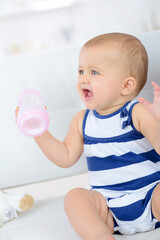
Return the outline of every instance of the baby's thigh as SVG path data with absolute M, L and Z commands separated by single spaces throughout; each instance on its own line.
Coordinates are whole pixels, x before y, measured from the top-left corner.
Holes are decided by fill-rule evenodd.
M 113 217 L 107 205 L 107 202 L 105 198 L 98 192 L 94 190 L 93 191 L 89 191 L 95 202 L 95 206 L 97 210 L 100 215 L 100 216 L 104 223 L 108 226 L 111 231 L 112 232 L 113 232 L 114 224 Z
M 73 204 L 76 204 L 77 207 L 86 206 L 86 211 L 90 209 L 92 209 L 92 211 L 96 211 L 97 216 L 99 215 L 102 221 L 107 225 L 111 232 L 113 232 L 114 224 L 113 218 L 111 213 L 107 205 L 106 199 L 98 192 L 93 190 L 89 190 L 81 188 L 75 188 L 68 192 L 65 198 L 65 209 L 69 208 L 68 207 L 68 202 L 73 208 Z M 88 209 L 87 207 L 88 205 Z
M 152 212 L 154 217 L 159 221 L 160 221 L 160 182 L 155 188 L 152 195 Z

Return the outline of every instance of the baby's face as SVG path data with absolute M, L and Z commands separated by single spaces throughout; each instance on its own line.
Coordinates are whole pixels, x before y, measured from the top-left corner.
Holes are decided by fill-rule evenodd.
M 97 110 L 101 114 L 107 114 L 107 110 L 113 106 L 117 106 L 121 99 L 121 95 L 122 81 L 124 77 L 123 71 L 124 72 L 120 54 L 115 48 L 109 47 L 108 48 L 100 46 L 94 47 L 83 47 L 80 53 L 79 60 L 78 77 L 77 82 L 77 86 L 78 92 L 82 101 L 84 102 L 85 106 L 89 109 L 93 109 Z

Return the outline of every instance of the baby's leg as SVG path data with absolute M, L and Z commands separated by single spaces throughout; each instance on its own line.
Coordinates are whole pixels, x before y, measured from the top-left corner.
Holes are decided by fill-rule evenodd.
M 72 190 L 66 195 L 64 202 L 64 206 L 69 220 L 71 224 L 74 229 L 83 240 L 113 240 L 115 239 L 112 234 L 114 225 L 113 218 L 107 206 L 105 198 L 102 195 L 95 191 L 86 190 L 81 188 L 77 188 Z
M 160 182 L 155 188 L 153 192 L 152 199 L 152 212 L 155 218 L 159 221 L 160 221 Z

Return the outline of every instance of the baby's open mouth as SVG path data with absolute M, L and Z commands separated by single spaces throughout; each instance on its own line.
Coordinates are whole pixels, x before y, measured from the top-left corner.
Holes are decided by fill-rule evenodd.
M 89 100 L 89 98 L 93 97 L 93 92 L 88 89 L 82 89 L 82 91 L 84 95 L 85 100 Z

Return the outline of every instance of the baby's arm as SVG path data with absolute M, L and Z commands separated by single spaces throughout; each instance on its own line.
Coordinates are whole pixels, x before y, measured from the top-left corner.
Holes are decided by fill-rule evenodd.
M 140 97 L 138 99 L 141 104 L 138 104 L 134 107 L 133 112 L 133 122 L 137 130 L 141 132 L 149 141 L 152 145 L 158 154 L 160 154 L 160 88 L 156 83 L 152 82 L 152 85 L 154 89 L 154 99 L 153 103 L 151 103 Z
M 65 141 L 60 141 L 53 136 L 49 131 L 46 131 L 43 135 L 34 138 L 36 142 L 41 149 L 45 156 L 55 164 L 60 167 L 66 168 L 71 166 L 77 162 L 83 151 L 83 145 L 82 128 L 82 124 L 85 111 L 86 110 L 82 110 L 75 115 L 70 124 L 69 130 L 67 135 L 64 140 Z

